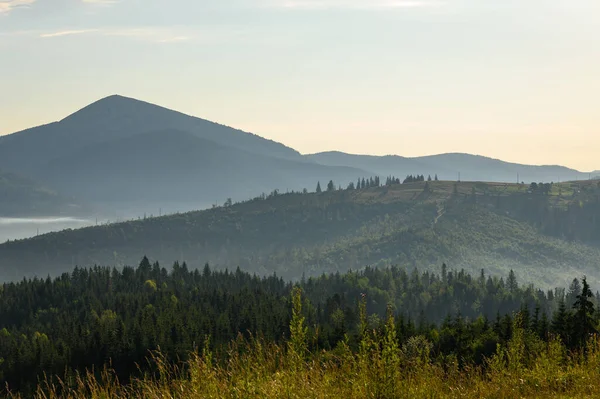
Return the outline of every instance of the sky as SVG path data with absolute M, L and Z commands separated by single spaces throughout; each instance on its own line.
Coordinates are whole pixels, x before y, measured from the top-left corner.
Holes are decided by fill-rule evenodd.
M 248 131 L 283 143 L 305 153 L 333 150 L 364 154 L 415 156 L 449 152 L 465 152 L 529 164 L 561 164 L 585 171 L 600 170 L 600 1 L 596 0 L 0 0 L 0 135 L 61 119 L 94 101 L 114 93 L 132 97 Z

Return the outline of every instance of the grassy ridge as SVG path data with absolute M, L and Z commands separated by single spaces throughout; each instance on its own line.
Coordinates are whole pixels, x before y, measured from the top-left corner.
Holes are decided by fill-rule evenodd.
M 177 259 L 184 260 L 192 267 L 200 267 L 207 262 L 216 267 L 240 268 L 263 274 L 277 273 L 287 278 L 360 268 L 369 265 L 399 264 L 403 266 L 426 268 L 446 262 L 472 270 L 485 269 L 504 274 L 512 267 L 522 276 L 553 285 L 577 273 L 587 272 L 592 280 L 600 277 L 597 267 L 600 251 L 595 243 L 600 241 L 600 208 L 597 201 L 600 189 L 594 182 L 555 184 L 547 196 L 529 192 L 529 186 L 514 184 L 431 182 L 396 185 L 359 190 L 346 190 L 317 194 L 285 194 L 214 209 L 50 234 L 27 240 L 0 244 L 0 279 L 20 279 L 24 275 L 61 273 L 76 265 L 111 264 L 135 264 L 143 253 L 158 261 Z

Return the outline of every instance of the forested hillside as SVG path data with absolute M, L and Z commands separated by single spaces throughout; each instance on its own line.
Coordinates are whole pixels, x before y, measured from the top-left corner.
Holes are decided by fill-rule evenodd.
M 202 267 L 207 261 L 216 268 L 236 268 L 265 275 L 275 273 L 286 278 L 297 278 L 329 272 L 342 272 L 370 265 L 396 265 L 429 269 L 443 263 L 475 272 L 483 268 L 493 273 L 506 274 L 511 268 L 522 278 L 548 286 L 567 281 L 575 274 L 587 273 L 591 282 L 596 282 L 600 275 L 598 267 L 600 232 L 600 187 L 594 182 L 528 185 L 430 181 L 398 184 L 398 179 L 388 179 L 384 182 L 374 179 L 341 190 L 334 183 L 322 184 L 323 192 L 280 194 L 276 192 L 240 204 L 230 204 L 205 211 L 186 213 L 49 234 L 29 239 L 0 244 L 0 279 L 18 280 L 25 276 L 57 275 L 77 266 L 133 264 L 142 253 L 160 262 L 178 258 L 193 268 Z
M 362 351 L 366 332 L 373 329 L 378 337 L 390 328 L 390 318 L 395 333 L 387 338 L 410 356 L 410 351 L 427 349 L 426 358 L 434 360 L 439 366 L 463 369 L 487 365 L 485 360 L 496 354 L 498 344 L 505 346 L 515 335 L 516 328 L 525 329 L 529 345 L 539 345 L 553 335 L 559 337 L 569 350 L 576 350 L 582 346 L 580 313 L 576 312 L 583 296 L 591 308 L 586 316 L 596 329 L 598 318 L 593 309 L 597 305 L 586 280 L 574 279 L 568 289 L 540 290 L 531 285 L 521 285 L 512 271 L 505 276 L 489 276 L 482 270 L 476 276 L 440 264 L 436 273 L 411 271 L 396 267 L 327 275 L 303 280 L 296 286 L 303 291 L 301 301 L 291 284 L 276 276 L 261 278 L 239 271 L 214 272 L 207 264 L 202 270 L 189 270 L 186 264 L 175 263 L 169 270 L 144 258 L 137 267 L 76 269 L 57 278 L 25 280 L 0 286 L 0 386 L 28 395 L 36 388 L 38 378 L 59 376 L 68 387 L 76 387 L 76 373 L 110 364 L 121 383 L 168 366 L 169 362 L 184 361 L 199 348 L 215 352 L 214 361 L 223 365 L 232 355 L 230 342 L 260 337 L 268 348 L 292 338 L 292 342 L 317 355 L 323 349 L 339 354 L 340 345 L 351 351 Z M 166 356 L 166 363 L 144 362 L 150 351 L 159 350 Z M 519 312 L 519 325 L 513 322 L 513 312 Z

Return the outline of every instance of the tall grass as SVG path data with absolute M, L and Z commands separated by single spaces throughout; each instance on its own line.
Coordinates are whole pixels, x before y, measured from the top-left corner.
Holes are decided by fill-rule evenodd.
M 157 372 L 147 374 L 126 384 L 120 383 L 108 367 L 98 374 L 90 372 L 52 383 L 40 382 L 34 397 L 39 399 L 180 398 L 234 399 L 243 398 L 337 398 L 350 399 L 379 398 L 545 398 L 600 397 L 600 340 L 590 336 L 585 352 L 568 354 L 560 340 L 552 338 L 547 343 L 527 334 L 516 317 L 513 336 L 506 346 L 498 346 L 496 353 L 481 367 L 459 367 L 456 358 L 431 359 L 430 353 L 431 344 L 422 336 L 413 337 L 401 346 L 397 340 L 393 315 L 389 310 L 385 327 L 382 331 L 369 331 L 363 304 L 361 308 L 361 341 L 357 352 L 351 350 L 347 340 L 341 341 L 333 351 L 306 352 L 306 330 L 300 310 L 300 293 L 294 290 L 294 306 L 290 341 L 279 345 L 257 338 L 245 339 L 241 337 L 230 343 L 225 361 L 216 362 L 207 344 L 201 352 L 195 351 L 188 362 L 175 365 L 158 351 L 150 353 L 149 361 Z M 10 398 L 20 398 L 15 394 Z

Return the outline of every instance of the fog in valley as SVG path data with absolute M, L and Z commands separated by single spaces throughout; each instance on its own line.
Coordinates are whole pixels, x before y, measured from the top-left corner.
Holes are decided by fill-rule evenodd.
M 10 240 L 28 238 L 41 234 L 68 229 L 73 229 L 88 226 L 94 224 L 95 220 L 91 220 L 69 217 L 17 218 L 4 218 L 0 217 L 0 242 L 4 242 Z
M 0 217 L 0 244 L 9 240 L 15 240 L 29 238 L 48 233 L 61 231 L 67 229 L 76 229 L 90 226 L 107 224 L 187 212 L 198 210 L 207 209 L 220 202 L 216 201 L 214 205 L 202 202 L 177 202 L 161 204 L 147 203 L 143 204 L 125 203 L 97 206 L 94 214 L 71 216 L 57 216 L 53 215 L 30 217 Z

